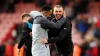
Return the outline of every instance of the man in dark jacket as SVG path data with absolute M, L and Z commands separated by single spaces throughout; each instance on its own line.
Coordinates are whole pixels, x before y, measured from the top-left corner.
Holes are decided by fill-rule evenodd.
M 30 26 L 32 26 L 31 23 L 27 22 L 31 17 L 29 14 L 23 14 L 22 16 L 23 26 L 22 31 L 23 31 L 27 30 L 29 34 L 28 33 L 28 37 L 24 38 L 26 37 L 22 37 L 20 40 L 19 44 L 18 45 L 18 49 L 17 50 L 19 55 L 20 49 L 23 45 L 25 43 L 24 47 L 25 51 L 24 55 L 27 56 L 32 56 L 31 52 L 32 40 L 31 34 L 32 30 Z
M 71 26 L 72 28 L 71 22 L 66 18 L 67 19 L 65 23 L 63 24 L 61 28 L 57 30 L 55 29 L 51 29 L 48 34 L 49 34 L 49 37 L 52 37 L 47 40 L 46 38 L 42 38 L 41 41 L 43 43 L 56 43 L 57 51 L 58 53 L 59 51 L 59 56 L 61 55 L 64 56 L 73 56 L 73 46 L 72 39 L 71 34 L 72 36 L 71 32 L 72 30 Z M 54 8 L 54 13 L 53 11 L 55 18 L 55 19 L 51 21 L 56 22 L 59 20 L 63 18 L 64 11 L 62 6 L 60 5 L 56 5 Z

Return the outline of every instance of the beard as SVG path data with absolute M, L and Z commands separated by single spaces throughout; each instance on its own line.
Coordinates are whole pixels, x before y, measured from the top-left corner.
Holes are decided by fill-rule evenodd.
M 58 19 L 59 19 L 64 15 L 60 14 L 57 14 L 54 16 Z
M 56 14 L 56 18 L 58 16 L 60 16 L 61 18 L 62 14 Z

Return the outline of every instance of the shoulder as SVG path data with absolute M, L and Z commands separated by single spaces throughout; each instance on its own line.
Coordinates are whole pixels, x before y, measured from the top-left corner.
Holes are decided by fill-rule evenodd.
M 28 23 L 26 22 L 22 25 L 25 27 L 29 26 L 28 25 Z
M 67 17 L 66 20 L 64 24 L 66 26 L 72 26 L 71 22 Z
M 34 23 L 41 23 L 45 21 L 44 17 L 40 16 L 39 16 L 34 19 Z
M 66 19 L 66 23 L 72 24 L 71 23 L 71 22 L 67 17 Z

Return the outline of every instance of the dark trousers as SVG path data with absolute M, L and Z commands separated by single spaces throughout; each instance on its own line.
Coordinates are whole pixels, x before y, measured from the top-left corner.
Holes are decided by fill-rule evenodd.
M 69 52 L 67 53 L 63 53 L 56 56 L 73 56 L 73 52 Z
M 25 48 L 24 56 L 32 56 L 31 51 L 32 50 L 26 50 Z

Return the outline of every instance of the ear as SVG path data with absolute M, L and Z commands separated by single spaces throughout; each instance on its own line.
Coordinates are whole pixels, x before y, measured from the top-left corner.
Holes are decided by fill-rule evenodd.
M 50 12 L 53 12 L 53 10 L 50 10 Z

